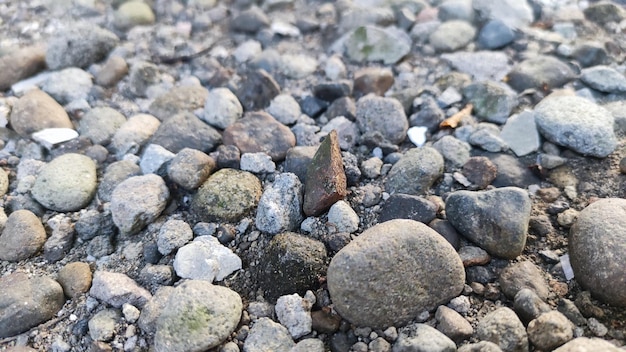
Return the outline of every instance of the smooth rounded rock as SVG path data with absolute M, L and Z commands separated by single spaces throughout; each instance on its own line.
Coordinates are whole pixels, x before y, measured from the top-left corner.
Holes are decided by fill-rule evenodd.
M 219 132 L 202 121 L 191 112 L 186 111 L 170 117 L 159 125 L 157 129 L 152 136 L 151 143 L 160 145 L 171 152 L 176 153 L 183 149 L 188 148 L 200 150 L 204 152 L 209 152 L 218 146 L 221 141 L 221 136 Z
M 465 280 L 465 273 L 461 260 L 452 246 L 442 237 L 426 225 L 410 220 L 393 220 L 371 227 L 338 252 L 333 258 L 328 269 L 327 277 L 329 291 L 336 309 L 342 317 L 356 325 L 378 328 L 404 324 L 423 311 L 430 310 L 456 296 L 462 291 Z
M 551 56 L 537 56 L 523 61 L 514 67 L 508 75 L 509 79 L 507 83 L 517 91 L 520 92 L 526 89 L 532 88 L 539 89 L 552 89 L 561 87 L 566 83 L 574 79 L 576 75 L 572 69 L 566 64 L 555 57 Z
M 104 145 L 108 144 L 115 133 L 126 121 L 126 117 L 114 109 L 107 107 L 97 107 L 89 111 L 80 119 L 79 131 L 82 137 L 88 138 L 95 144 L 99 144 Z
M 46 232 L 40 219 L 29 210 L 17 210 L 10 214 L 0 237 L 0 260 L 15 262 L 29 258 L 41 250 L 47 238 Z
M 46 59 L 46 63 L 49 69 L 54 70 L 70 67 L 84 68 L 103 59 L 119 43 L 119 39 L 115 34 L 96 25 L 91 23 L 86 23 L 74 24 L 56 32 L 51 38 L 47 44 Z
M 46 81 L 42 84 L 41 88 L 59 103 L 65 105 L 75 101 L 86 100 L 88 97 L 93 85 L 93 76 L 89 73 L 79 68 L 71 67 L 59 71 L 53 72 Z
M 216 167 L 216 161 L 206 154 L 199 150 L 188 148 L 184 148 L 176 154 L 176 155 L 170 162 L 168 168 L 168 176 L 177 184 L 186 189 L 191 190 L 198 188 L 203 182 L 205 182 Z
M 596 201 L 581 211 L 576 222 L 570 229 L 569 244 L 569 250 L 570 260 L 577 282 L 590 291 L 594 296 L 607 303 L 620 307 L 626 307 L 626 269 L 622 264 L 626 258 L 626 199 L 609 198 Z
M 31 76 L 45 68 L 45 47 L 37 45 L 22 48 L 6 54 L 0 57 L 0 90 L 3 91 L 11 87 L 11 85 Z
M 38 89 L 32 89 L 25 93 L 14 105 L 10 116 L 11 128 L 23 137 L 30 137 L 31 134 L 47 128 L 73 128 L 72 123 L 62 106 L 46 93 Z
M 500 275 L 499 281 L 502 292 L 508 297 L 512 299 L 516 296 L 519 291 L 525 288 L 528 288 L 532 290 L 543 300 L 547 300 L 549 293 L 549 289 L 542 275 L 542 271 L 530 261 L 527 260 L 509 265 L 503 269 Z
M 438 51 L 443 52 L 450 52 L 458 50 L 464 47 L 472 41 L 476 34 L 476 29 L 468 22 L 460 20 L 453 20 L 442 23 L 430 36 L 429 39 L 430 44 Z
M 68 153 L 58 157 L 43 167 L 36 179 L 31 192 L 35 199 L 46 208 L 61 212 L 75 211 L 87 206 L 95 194 L 97 186 L 96 164 L 92 159 L 84 155 L 72 153 Z
M 578 337 L 570 341 L 556 349 L 553 350 L 553 352 L 583 352 L 592 351 L 615 352 L 622 352 L 623 350 L 607 341 L 599 338 Z
M 72 298 L 88 291 L 91 285 L 92 279 L 92 273 L 89 264 L 84 262 L 71 262 L 62 267 L 59 271 L 58 276 L 58 281 L 61 285 L 66 296 Z
M 446 200 L 446 213 L 448 220 L 462 235 L 476 243 L 492 255 L 499 257 L 512 259 L 521 254 L 525 246 L 531 209 L 531 201 L 526 191 L 515 187 L 506 187 L 483 192 L 459 191 L 450 194 Z
M 204 111 L 201 117 L 206 123 L 221 129 L 225 129 L 234 123 L 243 116 L 243 108 L 236 95 L 232 91 L 227 88 L 217 88 L 210 91 L 205 100 L 204 105 Z
M 360 129 L 365 134 L 379 132 L 389 142 L 395 144 L 399 144 L 405 139 L 408 128 L 408 120 L 401 103 L 397 100 L 393 98 L 380 97 L 371 94 L 362 98 L 357 101 L 356 119 Z
M 573 338 L 573 334 L 572 323 L 561 313 L 557 311 L 553 311 L 543 314 L 528 324 L 528 329 L 527 329 L 530 342 L 536 347 L 541 350 L 553 350 L 567 342 Z
M 517 316 L 514 311 L 506 307 L 501 307 L 489 313 L 478 322 L 475 335 L 478 339 L 492 342 L 496 344 L 501 348 L 503 352 L 526 352 L 529 350 L 527 333 L 524 326 Z
M 429 147 L 413 148 L 408 150 L 399 161 L 394 164 L 387 176 L 385 187 L 388 192 L 393 193 L 403 193 L 415 195 L 420 194 L 424 194 L 443 173 L 444 167 L 444 160 L 442 156 L 436 149 Z
M 155 15 L 154 13 L 148 4 L 140 1 L 127 1 L 118 8 L 114 15 L 114 23 L 116 27 L 123 30 L 127 30 L 135 26 L 142 25 L 149 25 L 155 23 Z
M 156 117 L 146 114 L 138 114 L 130 117 L 114 134 L 111 141 L 111 146 L 120 160 L 126 153 L 136 154 L 140 149 L 158 129 L 160 122 Z
M 164 121 L 177 114 L 187 111 L 193 112 L 195 110 L 203 107 L 206 99 L 209 93 L 207 89 L 201 86 L 178 86 L 157 97 L 148 108 L 150 114 L 156 116 L 159 120 Z

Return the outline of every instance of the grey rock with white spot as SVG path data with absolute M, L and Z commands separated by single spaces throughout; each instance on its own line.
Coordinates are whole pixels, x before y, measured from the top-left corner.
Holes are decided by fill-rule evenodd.
M 493 81 L 486 81 L 473 83 L 467 86 L 463 90 L 463 94 L 468 101 L 473 104 L 473 113 L 482 120 L 501 124 L 505 122 L 513 109 L 517 104 L 517 97 L 514 91 L 507 87 Z
M 146 114 L 138 114 L 130 117 L 114 134 L 111 140 L 111 146 L 119 160 L 127 153 L 136 154 L 140 149 L 152 136 L 157 130 L 161 122 L 154 116 Z
M 170 195 L 170 193 L 164 181 L 160 176 L 153 174 L 137 176 L 128 178 L 117 185 L 111 196 L 111 203 L 110 208 L 113 220 L 116 225 L 122 233 L 129 234 L 134 234 L 140 231 L 147 225 L 156 219 L 165 208 Z
M 197 280 L 186 280 L 171 293 L 160 314 L 156 321 L 155 346 L 155 351 L 159 352 L 172 351 L 201 351 L 208 350 L 217 346 L 224 342 L 236 328 L 239 323 L 241 317 L 243 306 L 241 298 L 235 291 L 225 287 L 213 285 L 209 282 Z
M 613 129 L 614 119 L 609 111 L 584 98 L 573 96 L 556 96 L 542 100 L 535 108 L 535 119 L 540 133 L 547 139 L 552 142 L 566 147 L 584 155 L 599 157 L 605 157 L 614 151 L 617 146 L 617 141 Z
M 507 45 L 515 39 L 515 31 L 503 21 L 499 19 L 493 19 L 486 23 L 481 29 L 478 35 L 478 43 L 482 48 L 489 49 L 498 49 Z
M 532 8 L 527 1 L 507 0 L 495 2 L 487 0 L 475 0 L 472 4 L 480 19 L 485 20 L 497 19 L 501 20 L 514 28 L 520 28 L 531 24 L 534 19 L 534 14 Z
M 471 148 L 469 144 L 451 136 L 447 135 L 435 142 L 432 146 L 434 148 L 443 156 L 445 163 L 447 169 L 454 169 L 459 168 L 465 164 L 470 158 L 470 150 Z
M 0 260 L 14 262 L 26 259 L 38 253 L 43 247 L 47 237 L 46 232 L 40 219 L 29 210 L 17 210 L 9 215 L 1 235 L 0 236 Z
M 281 94 L 273 98 L 267 110 L 267 112 L 280 122 L 285 125 L 290 125 L 295 123 L 301 114 L 301 110 L 300 106 L 293 96 L 286 94 Z
M 328 289 L 336 309 L 343 318 L 358 326 L 383 327 L 406 323 L 424 310 L 430 310 L 456 296 L 461 292 L 465 281 L 465 273 L 461 261 L 453 247 L 441 236 L 424 224 L 415 221 L 399 219 L 385 222 L 371 227 L 343 248 L 333 257 L 327 272 Z M 435 257 L 430 256 L 426 252 L 435 251 L 440 254 Z
M 88 66 L 105 58 L 111 50 L 117 46 L 119 39 L 115 34 L 94 24 L 82 23 L 78 25 L 75 24 L 59 30 L 51 38 L 47 44 L 46 59 L 47 66 L 52 70 L 56 70 L 69 67 L 74 67 L 83 68 Z
M 376 132 L 380 132 L 385 139 L 394 144 L 400 144 L 406 137 L 406 133 L 408 129 L 408 120 L 401 104 L 396 99 L 390 98 L 380 97 L 370 94 L 358 100 L 357 105 L 356 118 L 360 129 L 364 134 Z
M 537 348 L 541 350 L 553 350 L 558 347 L 569 341 L 573 338 L 573 332 L 572 323 L 561 313 L 557 311 L 551 311 L 541 315 L 529 323 L 527 330 L 530 342 Z
M 337 232 L 343 232 L 352 233 L 358 230 L 359 221 L 360 221 L 359 217 L 357 214 L 348 203 L 342 200 L 340 200 L 333 204 L 330 208 L 328 214 L 328 223 L 334 227 Z
M 626 275 L 624 266 L 620 264 L 624 259 L 626 252 L 625 230 L 626 224 L 622 215 L 626 212 L 626 200 L 615 198 L 609 198 L 596 201 L 581 211 L 576 222 L 570 229 L 569 246 L 570 260 L 577 282 L 590 291 L 594 296 L 607 303 L 620 307 L 626 307 L 626 283 L 623 279 Z
M 274 234 L 287 231 L 293 231 L 299 228 L 300 223 L 303 219 L 302 210 L 303 195 L 304 187 L 302 183 L 294 173 L 282 173 L 276 177 L 274 183 L 267 187 L 264 191 L 259 201 L 255 222 L 256 226 L 259 230 Z
M 201 116 L 202 120 L 211 125 L 220 129 L 224 129 L 231 125 L 243 116 L 243 108 L 236 95 L 232 91 L 227 88 L 215 88 L 209 92 L 209 93 L 204 104 L 204 110 Z
M 522 156 L 527 155 L 538 150 L 540 146 L 541 141 L 535 120 L 535 116 L 533 112 L 526 110 L 519 114 L 511 116 L 506 122 L 501 131 L 500 137 L 517 156 Z
M 168 175 L 170 179 L 180 186 L 186 189 L 191 190 L 198 188 L 210 175 L 216 167 L 216 161 L 206 154 L 199 150 L 188 148 L 184 148 L 175 155 L 168 165 Z
M 602 65 L 600 65 L 582 69 L 580 77 L 581 81 L 592 88 L 602 92 L 611 93 L 621 93 L 626 92 L 626 77 L 622 73 L 610 67 Z
M 452 20 L 443 23 L 435 29 L 435 31 L 430 34 L 429 39 L 430 44 L 439 52 L 451 52 L 461 49 L 470 43 L 474 38 L 476 34 L 476 29 L 468 22 L 461 20 Z
M 92 159 L 84 155 L 72 153 L 68 153 L 55 158 L 51 162 L 44 166 L 38 175 L 31 191 L 34 198 L 41 204 L 49 209 L 62 212 L 75 211 L 88 205 L 95 194 L 97 185 L 96 172 L 96 165 Z
M 228 248 L 219 243 L 218 238 L 211 236 L 198 236 L 192 242 L 179 249 L 174 260 L 174 269 L 179 277 L 195 280 L 202 280 L 212 282 L 215 280 L 222 281 L 225 277 L 242 268 L 242 260 Z
M 114 336 L 116 324 L 118 323 L 121 318 L 121 315 L 118 309 L 109 309 L 111 308 L 102 310 L 97 313 L 90 319 L 88 323 L 89 331 L 89 335 L 93 341 L 110 341 Z
M 290 352 L 292 348 L 296 345 L 292 339 L 287 328 L 273 321 L 269 318 L 263 317 L 256 321 L 250 330 L 244 343 L 243 350 L 245 352 Z
M 80 68 L 70 67 L 57 72 L 53 72 L 47 80 L 42 84 L 42 90 L 49 94 L 51 96 L 58 102 L 64 105 L 77 100 L 86 100 L 93 85 L 92 79 L 93 79 L 92 75 Z
M 89 292 L 90 296 L 98 299 L 116 308 L 121 308 L 124 303 L 128 303 L 141 308 L 153 297 L 149 292 L 140 286 L 132 279 L 125 274 L 98 270 L 93 275 L 92 285 Z
M 193 239 L 193 232 L 189 224 L 181 220 L 167 220 L 161 227 L 157 236 L 157 243 L 158 249 L 161 254 L 166 255 L 183 246 Z
M 296 294 L 280 296 L 276 302 L 275 309 L 276 315 L 280 323 L 287 328 L 293 339 L 297 339 L 310 333 L 312 329 L 311 307 L 316 302 L 313 302 Z M 309 291 L 310 295 L 314 298 L 315 296 Z
M 525 246 L 531 207 L 531 202 L 526 191 L 515 187 L 505 187 L 483 192 L 459 191 L 450 194 L 446 200 L 446 212 L 448 220 L 462 235 L 476 243 L 492 255 L 505 258 L 514 258 L 521 254 Z
M 539 55 L 525 60 L 517 64 L 508 74 L 509 79 L 507 83 L 518 92 L 531 88 L 540 89 L 550 89 L 559 88 L 576 77 L 575 73 L 567 64 L 552 56 Z
M 506 307 L 501 307 L 489 313 L 478 322 L 475 335 L 478 339 L 492 342 L 499 346 L 503 352 L 526 352 L 529 350 L 527 333 L 525 327 L 514 312 L 514 311 Z
M 271 157 L 267 154 L 263 152 L 256 153 L 245 153 L 241 155 L 240 164 L 240 168 L 241 170 L 259 174 L 260 173 L 272 173 L 276 171 L 276 166 Z
M 221 142 L 221 136 L 219 132 L 202 121 L 191 112 L 184 112 L 171 117 L 159 125 L 157 130 L 153 134 L 151 141 L 154 144 L 158 144 L 170 151 L 176 153 L 185 148 L 190 148 L 200 150 L 204 152 L 209 152 L 216 148 Z
M 392 348 L 391 352 L 410 352 L 414 351 L 433 352 L 452 352 L 456 351 L 456 345 L 451 339 L 436 329 L 428 325 L 416 323 L 406 326 L 399 331 L 398 339 L 395 342 Z
M 383 28 L 374 26 L 359 27 L 349 32 L 345 38 L 342 38 L 346 56 L 352 60 L 358 62 L 368 62 L 381 61 L 385 64 L 392 64 L 397 62 L 410 52 L 412 42 L 410 37 L 403 31 L 394 27 Z
M 82 137 L 89 138 L 94 144 L 107 145 L 115 133 L 126 121 L 126 117 L 114 109 L 107 107 L 96 107 L 96 108 L 89 110 L 80 120 L 78 131 Z
M 474 331 L 470 323 L 458 313 L 452 309 L 442 305 L 438 307 L 436 312 L 435 317 L 438 322 L 437 329 L 445 335 L 454 341 L 461 341 L 471 337 Z
M 36 276 L 30 279 L 25 273 L 17 272 L 0 277 L 0 290 L 3 294 L 0 297 L 0 338 L 4 338 L 23 333 L 34 327 L 51 319 L 61 310 L 65 301 L 62 287 L 55 281 L 47 277 Z
M 141 175 L 141 170 L 139 166 L 133 162 L 128 160 L 122 160 L 109 164 L 106 169 L 98 187 L 98 197 L 105 202 L 110 202 L 112 193 L 116 186 L 123 181 L 130 177 Z
M 578 337 L 570 341 L 556 349 L 552 352 L 568 352 L 591 351 L 616 352 L 622 352 L 623 350 L 607 341 L 599 338 Z
M 387 176 L 385 188 L 389 193 L 424 194 L 443 173 L 444 165 L 444 160 L 442 156 L 436 149 L 429 147 L 413 148 L 408 150 L 399 161 L 394 164 Z
M 141 170 L 144 175 L 149 174 L 158 174 L 160 169 L 176 156 L 176 155 L 163 147 L 157 144 L 148 144 L 145 148 L 140 161 L 139 165 Z

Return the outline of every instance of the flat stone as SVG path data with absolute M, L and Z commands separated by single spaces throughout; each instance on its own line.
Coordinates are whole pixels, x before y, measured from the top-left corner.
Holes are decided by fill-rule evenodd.
M 411 39 L 405 32 L 393 27 L 384 28 L 373 26 L 365 26 L 356 28 L 348 33 L 343 44 L 345 51 L 347 57 L 356 62 L 370 62 L 381 61 L 385 64 L 392 64 L 397 62 L 409 53 L 412 43 Z
M 430 44 L 439 52 L 452 52 L 463 48 L 473 40 L 476 34 L 476 29 L 468 22 L 461 20 L 449 20 L 451 21 L 444 22 L 439 26 L 430 34 L 429 39 Z
M 219 243 L 218 238 L 211 236 L 198 236 L 194 241 L 184 246 L 177 251 L 173 266 L 177 275 L 182 278 L 186 278 L 194 280 L 202 280 L 212 282 L 215 280 L 222 281 L 225 277 L 242 268 L 242 260 L 228 248 Z
M 485 265 L 489 263 L 491 259 L 488 253 L 479 247 L 471 246 L 464 246 L 458 249 L 458 253 L 463 263 L 464 267 L 476 266 L 477 265 Z
M 133 176 L 119 183 L 112 193 L 110 209 L 112 215 L 113 221 L 122 233 L 129 234 L 134 234 L 140 231 L 147 225 L 156 219 L 165 208 L 170 195 L 170 192 L 162 178 L 154 174 Z
M 382 206 L 379 218 L 379 222 L 383 222 L 395 219 L 408 219 L 413 220 L 427 224 L 435 218 L 437 211 L 437 206 L 432 202 L 423 197 L 399 193 L 391 195 Z
M 380 97 L 371 94 L 362 98 L 357 101 L 356 120 L 361 131 L 365 134 L 376 132 L 380 132 L 386 141 L 395 144 L 399 144 L 405 139 L 408 128 L 408 120 L 401 103 L 397 100 L 393 98 Z
M 201 116 L 202 120 L 211 125 L 220 129 L 225 129 L 234 123 L 243 116 L 243 108 L 236 95 L 232 91 L 227 88 L 215 88 L 208 93 L 205 100 L 203 113 Z
M 244 343 L 243 350 L 245 352 L 290 352 L 296 345 L 286 328 L 280 324 L 273 321 L 270 318 L 264 317 L 257 320 L 252 327 Z
M 146 114 L 138 114 L 132 116 L 116 131 L 111 140 L 111 146 L 119 160 L 127 153 L 134 154 L 139 152 L 141 147 L 148 141 L 157 130 L 161 122 L 154 116 Z
M 94 274 L 91 288 L 89 292 L 90 295 L 109 304 L 114 307 L 121 308 L 124 303 L 128 303 L 138 307 L 143 307 L 145 303 L 151 299 L 152 295 L 145 289 L 141 287 L 133 280 L 125 274 L 98 270 Z
M 614 118 L 606 109 L 584 98 L 573 96 L 556 96 L 542 100 L 535 108 L 535 119 L 540 132 L 545 138 L 552 142 L 566 147 L 584 155 L 588 155 L 602 158 L 613 152 L 617 146 L 617 140 L 613 130 Z
M 626 252 L 626 241 L 624 240 L 626 223 L 621 215 L 626 211 L 626 201 L 622 199 L 610 198 L 596 201 L 581 211 L 576 222 L 570 229 L 569 246 L 570 261 L 578 282 L 600 300 L 615 306 L 626 307 L 626 275 L 624 266 L 620 264 L 624 259 Z
M 468 101 L 473 105 L 473 111 L 476 116 L 482 120 L 501 124 L 507 121 L 511 112 L 517 105 L 517 94 L 509 88 L 493 81 L 484 81 L 470 84 L 463 89 L 463 94 Z
M 520 92 L 530 88 L 552 90 L 550 89 L 559 88 L 576 77 L 575 73 L 567 64 L 552 56 L 539 56 L 527 59 L 515 66 L 508 75 L 509 79 L 507 83 L 518 92 Z
M 17 210 L 10 214 L 0 237 L 0 260 L 15 262 L 29 258 L 39 252 L 43 247 L 47 237 L 44 227 L 39 218 L 29 210 Z
M 72 298 L 88 291 L 91 286 L 92 278 L 91 270 L 89 264 L 84 262 L 72 262 L 65 265 L 59 270 L 58 277 L 58 282 L 62 287 L 66 297 Z
M 499 346 L 503 352 L 525 352 L 529 351 L 528 338 L 525 327 L 511 308 L 501 307 L 489 313 L 478 322 L 475 335 L 478 339 L 492 342 Z
M 444 165 L 444 160 L 442 156 L 435 148 L 428 147 L 409 149 L 402 157 L 399 161 L 395 163 L 389 172 L 386 179 L 385 188 L 389 193 L 404 193 L 414 195 L 423 194 L 443 175 Z
M 201 351 L 208 350 L 217 346 L 224 342 L 236 328 L 239 323 L 241 317 L 243 306 L 241 298 L 235 291 L 225 287 L 213 285 L 205 281 L 195 280 L 186 280 L 170 294 L 169 298 L 156 322 L 155 345 L 155 351 L 159 352 L 172 351 Z
M 30 137 L 31 134 L 47 128 L 66 128 L 73 129 L 73 125 L 63 107 L 57 103 L 54 99 L 44 92 L 38 89 L 32 89 L 25 93 L 13 106 L 10 117 L 11 125 L 14 131 L 24 137 Z
M 97 107 L 90 110 L 81 117 L 78 130 L 81 136 L 88 138 L 95 144 L 106 145 L 108 144 L 115 133 L 126 121 L 126 117 L 114 109 L 107 107 Z
M 0 91 L 6 90 L 16 83 L 31 76 L 32 76 L 41 71 L 45 68 L 45 47 L 41 46 L 29 46 L 14 51 L 0 57 Z
M 110 51 L 118 45 L 119 39 L 115 34 L 92 23 L 81 23 L 72 25 L 61 29 L 54 33 L 54 34 L 47 43 L 46 58 L 46 63 L 49 69 L 54 70 L 70 67 L 84 68 L 105 58 Z
M 209 177 L 198 190 L 192 201 L 191 206 L 192 211 L 200 220 L 209 222 L 218 221 L 236 222 L 257 205 L 262 194 L 262 185 L 258 178 L 252 174 L 248 172 L 232 169 L 221 169 Z
M 263 152 L 256 153 L 245 153 L 241 155 L 240 164 L 240 168 L 242 171 L 246 171 L 259 174 L 268 173 L 272 173 L 276 171 L 276 166 L 269 155 Z
M 432 352 L 436 351 L 443 352 L 452 352 L 456 351 L 456 345 L 451 339 L 436 329 L 426 324 L 412 324 L 403 328 L 399 331 L 398 338 L 394 344 L 392 350 L 394 352 L 401 352 L 424 351 Z
M 552 311 L 543 314 L 529 323 L 527 331 L 530 342 L 537 348 L 544 350 L 553 350 L 558 347 L 569 341 L 573 338 L 573 331 L 571 322 L 561 313 L 557 311 Z
M 542 276 L 542 271 L 530 261 L 522 261 L 517 263 L 511 264 L 502 270 L 499 280 L 501 289 L 504 294 L 511 299 L 514 298 L 519 291 L 524 288 L 528 288 L 532 290 L 543 300 L 547 300 L 549 293 L 549 289 L 545 281 Z
M 176 153 L 185 148 L 190 148 L 200 150 L 204 152 L 209 152 L 216 148 L 221 142 L 221 136 L 219 132 L 202 121 L 191 112 L 184 112 L 171 117 L 159 125 L 157 129 L 152 136 L 151 143 L 160 145 L 171 152 Z
M 317 150 L 307 169 L 307 173 L 305 185 L 303 209 L 304 213 L 308 216 L 316 216 L 321 214 L 337 201 L 344 198 L 347 194 L 347 182 L 337 135 L 336 131 L 332 131 L 324 140 Z
M 446 200 L 446 213 L 448 220 L 462 235 L 476 243 L 492 255 L 499 257 L 513 259 L 522 253 L 525 245 L 531 208 L 531 202 L 526 191 L 513 187 L 506 187 L 483 192 L 459 191 L 450 194 Z
M 536 123 L 534 114 L 530 111 L 525 111 L 519 114 L 511 116 L 506 122 L 501 131 L 500 137 L 517 156 L 524 156 L 529 154 L 538 150 L 540 146 L 540 138 Z
M 392 220 L 371 227 L 339 251 L 333 258 L 327 272 L 328 288 L 336 310 L 345 319 L 356 325 L 377 328 L 404 324 L 423 311 L 430 310 L 458 295 L 462 290 L 465 279 L 465 273 L 460 259 L 450 244 L 436 232 L 425 225 L 411 220 Z M 430 255 L 433 251 L 438 253 L 437 257 Z
M 265 188 L 258 204 L 255 224 L 258 229 L 273 234 L 275 234 L 287 231 L 294 231 L 299 228 L 300 223 L 303 219 L 302 212 L 303 193 L 304 187 L 296 175 L 291 173 L 282 173 L 276 177 L 274 183 Z
M 0 278 L 0 319 L 0 338 L 4 338 L 16 335 L 25 332 L 41 323 L 53 318 L 62 307 L 65 302 L 63 294 L 63 290 L 57 282 L 47 277 L 37 277 L 29 278 L 26 274 L 17 272 Z
M 159 119 L 160 121 L 164 121 L 175 115 L 184 112 L 192 112 L 197 109 L 201 108 L 205 105 L 205 101 L 209 93 L 207 89 L 201 86 L 178 86 L 172 88 L 167 92 L 155 98 L 148 108 L 148 112 Z

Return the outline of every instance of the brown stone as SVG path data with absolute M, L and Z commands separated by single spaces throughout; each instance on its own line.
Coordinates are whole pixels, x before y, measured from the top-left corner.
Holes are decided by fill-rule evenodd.
M 288 150 L 296 145 L 296 141 L 295 136 L 288 127 L 280 123 L 269 114 L 264 112 L 256 112 L 246 113 L 243 118 L 226 128 L 223 134 L 223 145 L 234 145 L 239 149 L 242 154 L 249 153 L 265 152 L 275 161 L 281 161 L 285 159 Z
M 497 167 L 493 162 L 486 157 L 476 156 L 478 157 L 472 157 L 463 165 L 462 172 L 467 179 L 479 189 L 484 189 L 497 177 Z
M 319 147 L 313 159 L 307 169 L 305 188 L 303 211 L 308 216 L 318 216 L 339 200 L 343 199 L 347 194 L 347 181 L 336 130 L 333 130 L 324 140 Z
M 128 66 L 124 58 L 114 55 L 107 60 L 98 73 L 96 77 L 96 83 L 103 86 L 108 87 L 114 86 L 116 84 L 128 73 Z
M 58 277 L 58 281 L 61 285 L 66 296 L 71 298 L 86 292 L 90 289 L 92 280 L 92 274 L 89 264 L 82 262 L 72 262 L 67 264 L 59 270 Z
M 16 102 L 11 113 L 10 120 L 13 130 L 24 137 L 28 137 L 33 133 L 46 128 L 73 128 L 73 125 L 63 107 L 57 103 L 54 99 L 44 92 L 38 89 L 30 90 Z
M 0 57 L 0 91 L 3 91 L 9 88 L 15 83 L 21 80 L 29 77 L 37 73 L 45 68 L 45 48 L 41 46 L 33 46 L 17 50 L 14 52 Z
M 312 329 L 320 333 L 326 334 L 330 334 L 338 331 L 341 323 L 341 317 L 337 314 L 332 312 L 331 308 L 325 307 L 321 310 L 313 311 L 311 313 L 312 325 Z
M 354 75 L 354 90 L 357 96 L 363 96 L 372 93 L 381 96 L 393 85 L 394 81 L 393 71 L 387 68 L 368 67 L 358 70 Z

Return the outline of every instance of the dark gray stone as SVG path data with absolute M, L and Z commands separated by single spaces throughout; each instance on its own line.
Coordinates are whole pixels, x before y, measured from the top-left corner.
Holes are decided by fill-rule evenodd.
M 508 84 L 519 92 L 530 88 L 551 90 L 562 86 L 576 77 L 575 73 L 568 65 L 556 58 L 551 56 L 537 56 L 523 61 L 514 67 L 509 74 L 509 79 Z
M 437 211 L 437 206 L 430 201 L 422 197 L 415 196 L 404 194 L 392 194 L 385 202 L 381 208 L 379 219 L 379 222 L 383 222 L 394 219 L 408 219 L 413 220 L 427 224 L 435 218 Z
M 421 148 L 415 148 L 409 149 L 401 159 L 392 167 L 387 176 L 385 187 L 388 192 L 393 193 L 422 194 L 426 192 L 438 178 L 442 176 L 444 167 L 444 160 L 440 153 L 435 149 L 430 147 L 425 147 Z
M 216 148 L 221 141 L 221 136 L 219 132 L 202 121 L 193 114 L 189 112 L 185 112 L 169 118 L 160 125 L 152 137 L 151 143 L 157 144 L 174 153 L 177 153 L 185 148 L 196 149 L 205 152 L 209 152 Z

